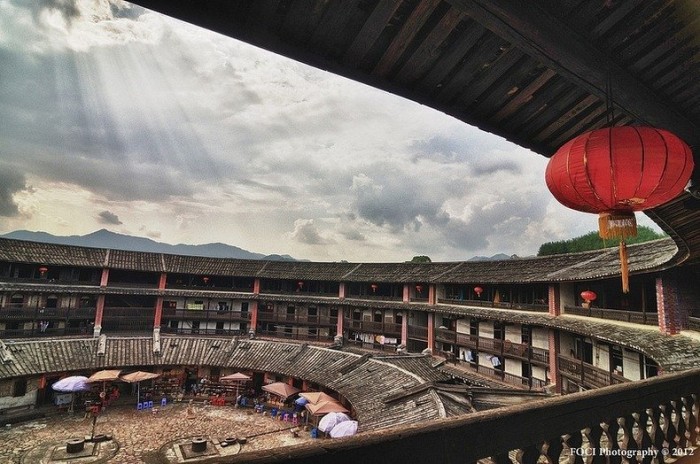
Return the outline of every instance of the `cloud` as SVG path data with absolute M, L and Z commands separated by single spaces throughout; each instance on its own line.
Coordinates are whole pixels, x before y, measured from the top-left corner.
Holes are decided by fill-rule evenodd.
M 99 218 L 99 222 L 106 224 L 119 225 L 123 224 L 119 219 L 119 217 L 115 214 L 108 211 L 103 211 L 98 214 Z
M 566 227 L 552 218 L 565 215 L 554 206 L 541 178 L 545 159 L 436 111 L 386 93 L 122 2 L 103 0 L 54 0 L 41 3 L 0 0 L 0 139 L 3 145 L 0 160 L 12 164 L 14 171 L 0 170 L 0 214 L 15 216 L 2 222 L 8 227 L 59 228 L 56 222 L 82 211 L 86 219 L 78 227 L 95 227 L 107 223 L 141 224 L 139 233 L 173 243 L 222 241 L 263 253 L 286 253 L 305 258 L 360 261 L 403 260 L 426 253 L 436 260 L 468 258 L 476 254 L 531 254 L 541 242 L 562 238 L 576 221 L 566 216 Z M 29 182 L 45 189 L 40 195 L 24 186 Z M 78 225 L 63 220 L 61 234 Z M 62 198 L 46 196 L 48 186 Z
M 325 245 L 334 243 L 334 241 L 322 237 L 315 224 L 313 219 L 297 219 L 294 224 L 294 230 L 291 234 L 291 237 L 295 240 L 301 243 L 311 245 Z
M 0 161 L 0 216 L 10 217 L 19 215 L 19 210 L 17 204 L 14 199 L 14 195 L 19 192 L 27 189 L 25 176 L 17 171 L 13 168 Z

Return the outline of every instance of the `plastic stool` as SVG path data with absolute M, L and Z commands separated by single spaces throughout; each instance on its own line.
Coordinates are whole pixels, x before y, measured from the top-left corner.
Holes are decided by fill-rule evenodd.
M 167 405 L 167 399 L 166 397 L 162 397 L 161 402 L 161 407 L 163 407 Z
M 151 408 L 153 407 L 153 401 L 148 401 L 148 403 L 146 407 L 150 409 Z
M 143 408 L 143 403 L 139 402 L 137 404 L 137 410 L 142 410 Z
M 318 438 L 318 429 L 316 428 L 312 428 L 310 434 L 311 438 Z

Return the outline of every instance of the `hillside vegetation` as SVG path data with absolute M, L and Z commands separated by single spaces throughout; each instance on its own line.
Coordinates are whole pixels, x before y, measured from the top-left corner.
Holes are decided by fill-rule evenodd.
M 617 246 L 619 242 L 615 240 L 604 240 L 599 237 L 598 232 L 591 232 L 582 236 L 563 241 L 549 242 L 542 244 L 539 249 L 537 256 L 544 256 L 578 252 L 607 248 Z M 658 233 L 646 226 L 639 226 L 637 237 L 631 238 L 625 241 L 629 244 L 639 243 L 658 239 L 666 237 L 666 235 Z

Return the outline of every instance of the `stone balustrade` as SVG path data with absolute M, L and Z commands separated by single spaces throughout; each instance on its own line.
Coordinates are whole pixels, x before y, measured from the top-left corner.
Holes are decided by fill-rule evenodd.
M 409 462 L 470 463 L 488 459 L 497 464 L 534 464 L 544 457 L 550 463 L 568 462 L 581 463 L 625 462 L 636 463 L 666 463 L 687 455 L 699 456 L 700 368 L 687 371 L 543 400 L 395 429 L 370 431 L 342 440 L 323 440 L 289 448 L 248 453 L 239 456 L 238 463 L 270 463 L 274 462 L 354 464 L 361 462 L 404 463 Z

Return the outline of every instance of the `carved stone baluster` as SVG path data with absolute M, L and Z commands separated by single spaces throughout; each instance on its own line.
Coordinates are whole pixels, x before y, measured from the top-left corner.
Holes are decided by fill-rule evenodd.
M 532 445 L 527 447 L 516 452 L 516 462 L 519 464 L 536 464 L 540 458 L 541 454 L 540 448 L 534 445 Z
M 650 410 L 643 410 L 642 412 L 632 414 L 634 415 L 639 428 L 639 432 L 638 436 L 639 444 L 641 450 L 647 450 L 651 449 L 654 443 L 651 437 L 650 430 L 653 430 L 653 421 L 650 425 Z M 654 456 L 645 456 L 642 460 L 642 464 L 652 464 Z
M 662 427 L 664 439 L 664 447 L 671 449 L 675 449 L 675 440 L 677 431 L 674 422 L 673 413 L 674 409 L 671 403 L 669 402 L 660 406 L 664 423 Z
M 611 452 L 611 455 L 607 456 L 608 460 L 607 462 L 611 464 L 621 464 L 621 456 L 613 451 L 620 449 L 618 441 L 618 435 L 620 428 L 617 419 L 611 419 L 601 424 L 604 434 L 607 439 L 607 445 L 604 447 Z
M 560 460 L 562 456 L 563 449 L 562 440 L 561 436 L 551 439 L 547 440 L 545 444 L 542 448 L 542 454 L 546 457 L 548 464 L 559 464 Z
M 621 426 L 622 432 L 621 449 L 626 450 L 638 450 L 639 448 L 638 444 L 634 436 L 634 430 L 635 420 L 633 416 L 627 415 L 617 420 L 617 423 Z M 629 464 L 636 464 L 639 462 L 636 457 L 629 457 Z
M 583 443 L 582 431 L 576 431 L 569 434 L 564 437 L 564 442 L 566 451 L 565 455 L 569 456 L 569 464 L 585 464 L 581 452 L 572 452 L 572 450 L 581 450 Z
M 676 427 L 676 433 L 675 442 L 677 447 L 681 448 L 685 448 L 687 445 L 687 436 L 686 434 L 687 430 L 686 419 L 683 412 L 683 403 L 681 400 L 671 401 L 672 406 L 674 407 L 675 417 L 674 423 Z
M 657 407 L 650 409 L 650 419 L 652 423 L 651 428 L 650 434 L 654 448 L 657 450 L 661 450 L 664 446 L 664 433 L 663 428 L 661 422 L 662 418 L 662 414 L 661 407 L 657 405 Z
M 595 454 L 592 457 L 591 464 L 603 464 L 607 462 L 604 456 L 603 456 L 597 451 L 603 448 L 601 437 L 605 434 L 600 424 L 596 424 L 586 429 L 583 433 L 588 440 L 588 449 L 595 450 Z
M 698 420 L 697 415 L 698 409 L 697 398 L 694 394 L 683 398 L 683 402 L 686 408 L 687 414 L 687 426 L 689 441 L 689 445 L 694 446 L 698 444 Z

